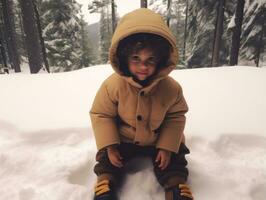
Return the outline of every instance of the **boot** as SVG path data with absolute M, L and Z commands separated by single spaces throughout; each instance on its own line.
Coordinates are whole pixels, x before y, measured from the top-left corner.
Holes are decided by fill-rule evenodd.
M 115 194 L 114 188 L 110 181 L 106 179 L 107 180 L 103 180 L 97 183 L 95 187 L 95 191 L 94 200 L 117 200 L 117 198 Z
M 192 194 L 188 185 L 182 184 L 177 185 L 179 186 L 170 187 L 165 189 L 165 200 L 193 200 L 193 198 Z

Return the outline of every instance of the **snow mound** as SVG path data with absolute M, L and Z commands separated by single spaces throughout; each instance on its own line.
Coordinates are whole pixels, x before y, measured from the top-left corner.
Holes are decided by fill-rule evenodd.
M 93 188 L 96 178 L 93 172 L 96 149 L 88 114 L 92 102 L 96 92 L 103 80 L 113 72 L 110 66 L 98 66 L 67 73 L 27 75 L 28 74 L 0 75 L 0 96 L 1 102 L 0 111 L 0 200 L 86 200 L 93 200 Z M 190 175 L 189 180 L 195 199 L 216 200 L 238 199 L 245 200 L 264 200 L 266 195 L 266 125 L 265 121 L 266 105 L 266 95 L 265 91 L 266 79 L 266 69 L 240 67 L 228 67 L 174 71 L 171 75 L 182 85 L 190 110 L 187 116 L 186 137 L 191 153 L 187 157 L 189 163 Z M 148 200 L 160 200 L 165 199 L 163 189 L 157 182 L 153 173 L 150 160 L 140 158 L 128 164 L 129 172 L 125 178 L 125 183 L 119 191 L 120 199 L 129 200 L 137 199 Z

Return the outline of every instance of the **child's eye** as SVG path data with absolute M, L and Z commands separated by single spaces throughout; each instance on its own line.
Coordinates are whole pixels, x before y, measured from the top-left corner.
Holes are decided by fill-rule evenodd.
M 140 58 L 137 56 L 132 56 L 130 60 L 132 61 L 130 62 L 139 63 L 140 62 Z
M 156 65 L 157 62 L 155 58 L 150 58 L 147 60 L 147 64 L 152 65 Z

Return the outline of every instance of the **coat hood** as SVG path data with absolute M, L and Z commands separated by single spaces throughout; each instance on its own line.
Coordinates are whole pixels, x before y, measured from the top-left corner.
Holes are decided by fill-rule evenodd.
M 120 41 L 125 38 L 131 35 L 138 33 L 149 33 L 158 35 L 166 39 L 170 44 L 172 48 L 171 50 L 170 57 L 168 62 L 168 66 L 162 69 L 156 76 L 156 78 L 167 76 L 175 67 L 178 61 L 178 51 L 176 45 L 175 38 L 161 16 L 150 10 L 145 8 L 140 8 L 129 13 L 123 16 L 119 22 L 113 35 L 109 52 L 109 59 L 112 66 L 116 73 L 123 76 L 123 72 L 119 70 L 119 62 L 117 56 L 117 48 Z

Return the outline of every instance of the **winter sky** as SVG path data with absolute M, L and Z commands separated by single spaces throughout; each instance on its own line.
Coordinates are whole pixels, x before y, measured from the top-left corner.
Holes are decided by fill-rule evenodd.
M 119 16 L 123 16 L 124 14 L 129 12 L 140 7 L 140 1 L 138 0 L 133 0 L 135 1 L 129 0 L 116 0 L 117 7 L 117 11 L 119 15 Z M 86 0 L 78 0 L 76 1 L 82 5 L 82 13 L 84 16 L 85 21 L 89 24 L 91 24 L 95 23 L 99 21 L 99 14 L 90 14 L 87 8 L 90 1 Z

